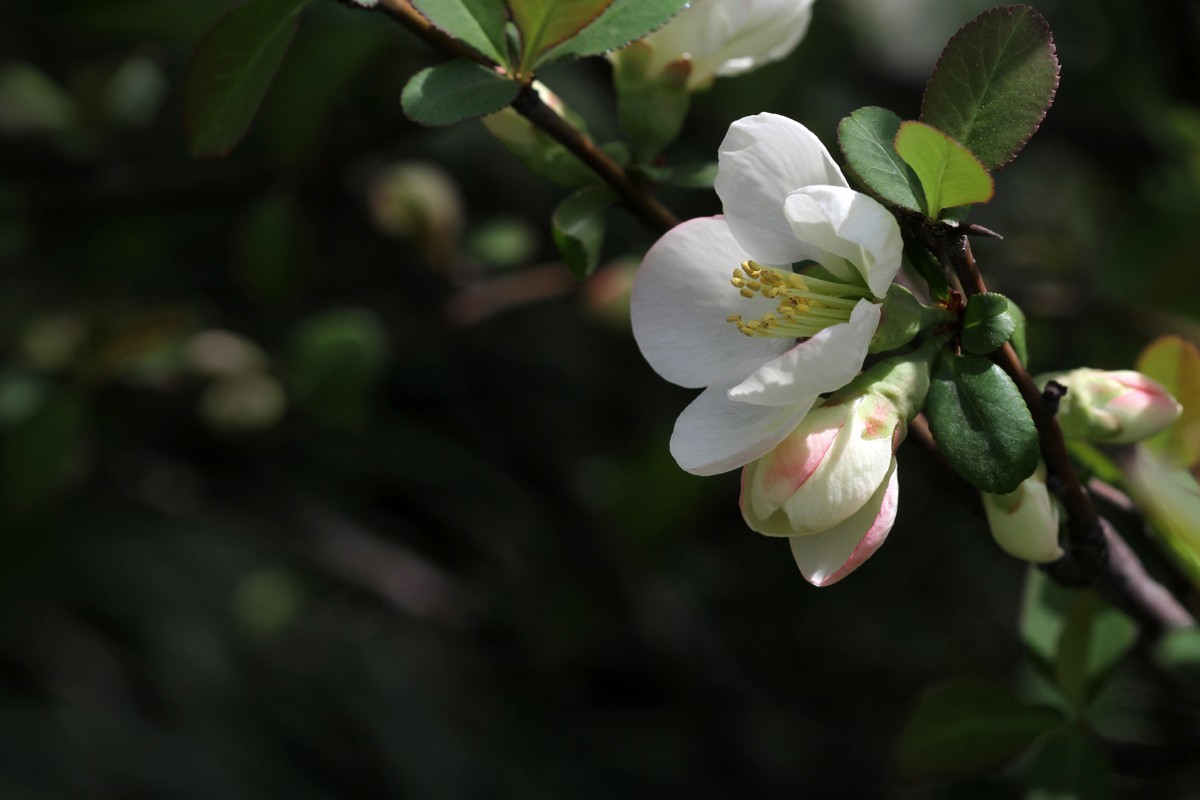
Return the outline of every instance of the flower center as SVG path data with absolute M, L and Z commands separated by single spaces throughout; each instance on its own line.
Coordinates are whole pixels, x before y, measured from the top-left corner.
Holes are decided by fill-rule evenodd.
M 734 269 L 731 283 L 744 298 L 752 298 L 758 295 L 779 301 L 774 313 L 767 313 L 760 318 L 747 321 L 739 313 L 726 317 L 743 335 L 786 338 L 807 338 L 832 325 L 847 322 L 859 300 L 870 295 L 869 290 L 845 284 L 763 266 L 751 260 L 743 262 L 739 268 Z

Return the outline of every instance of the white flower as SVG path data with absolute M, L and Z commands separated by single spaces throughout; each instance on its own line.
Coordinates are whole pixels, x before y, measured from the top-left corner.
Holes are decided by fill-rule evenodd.
M 744 520 L 751 529 L 764 535 L 788 537 L 794 558 L 804 577 L 816 586 L 827 586 L 841 579 L 868 558 L 883 542 L 894 524 L 898 503 L 898 486 L 894 451 L 903 435 L 904 422 L 897 406 L 878 394 L 868 393 L 834 405 L 823 405 L 811 411 L 791 433 L 767 455 L 747 465 L 743 472 L 740 504 Z
M 648 46 L 652 51 L 647 70 L 648 74 L 659 74 L 674 62 L 685 61 L 690 67 L 687 83 L 688 90 L 707 87 L 714 78 L 737 75 L 783 58 L 792 52 L 807 31 L 811 19 L 813 0 L 695 0 L 689 8 L 680 13 L 664 26 L 641 40 L 639 46 Z
M 631 302 L 633 333 L 645 358 L 661 376 L 681 386 L 705 390 L 678 418 L 670 448 L 681 468 L 696 474 L 714 474 L 737 468 L 767 453 L 798 424 L 822 393 L 838 390 L 857 375 L 880 319 L 879 305 L 901 264 L 902 239 L 894 217 L 872 198 L 851 190 L 826 149 L 807 128 L 782 116 L 762 114 L 734 122 L 720 148 L 716 189 L 723 202 L 724 216 L 688 220 L 663 236 L 648 252 L 637 275 Z M 792 270 L 795 262 L 814 262 L 824 270 L 820 277 Z

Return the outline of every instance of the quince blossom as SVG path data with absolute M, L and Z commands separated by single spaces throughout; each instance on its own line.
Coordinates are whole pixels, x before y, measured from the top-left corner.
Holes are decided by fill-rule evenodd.
M 738 75 L 783 58 L 792 52 L 806 33 L 811 20 L 813 0 L 697 0 L 662 27 L 633 45 L 651 49 L 647 74 L 658 74 L 687 65 L 687 90 L 706 88 L 715 78 Z
M 1163 385 L 1134 370 L 1111 371 L 1081 368 L 1069 372 L 1038 376 L 1038 385 L 1044 387 L 1051 379 L 1066 387 L 1068 393 L 1061 399 L 1057 415 L 1064 437 L 1113 444 L 1128 444 L 1146 439 L 1169 427 L 1179 416 L 1183 407 Z
M 793 556 L 804 577 L 815 586 L 827 586 L 845 577 L 878 549 L 892 528 L 898 507 L 898 485 L 894 452 L 900 438 L 902 421 L 895 407 L 879 396 L 868 394 L 840 404 L 817 407 L 773 451 L 744 468 L 740 506 L 745 521 L 751 529 L 768 536 L 788 536 Z
M 822 394 L 846 386 L 859 371 L 881 317 L 880 304 L 901 264 L 902 241 L 894 216 L 872 198 L 851 189 L 824 146 L 807 128 L 783 116 L 762 114 L 734 122 L 720 147 L 716 187 L 725 215 L 690 220 L 669 231 L 649 250 L 639 270 L 631 298 L 632 331 L 645 358 L 662 377 L 684 387 L 705 389 L 678 417 L 670 449 L 682 469 L 706 476 L 740 467 L 772 450 L 804 417 Z M 791 267 L 812 263 L 821 270 Z

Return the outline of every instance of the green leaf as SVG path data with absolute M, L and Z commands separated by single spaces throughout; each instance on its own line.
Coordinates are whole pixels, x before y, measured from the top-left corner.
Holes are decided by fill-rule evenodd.
M 927 284 L 932 297 L 944 300 L 949 297 L 949 287 L 943 267 L 936 257 L 925 245 L 915 239 L 908 231 L 907 226 L 902 226 L 902 236 L 904 244 L 903 253 L 909 264 Z
M 504 0 L 413 0 L 413 6 L 436 27 L 453 37 L 462 41 L 498 64 L 507 65 L 505 31 L 508 18 Z
M 490 69 L 467 59 L 458 59 L 418 72 L 404 88 L 401 99 L 404 110 L 414 121 L 427 126 L 447 125 L 467 118 L 481 116 L 495 112 L 509 105 L 516 97 L 520 89 L 519 84 Z
M 539 62 L 542 55 L 574 36 L 595 21 L 611 5 L 614 0 L 506 0 L 513 21 L 521 35 L 521 47 L 520 72 L 524 74 L 532 70 Z
M 1015 490 L 1036 468 L 1039 458 L 1038 436 L 1031 415 L 1014 383 L 1000 368 L 986 359 L 975 355 L 955 355 L 946 353 L 930 388 L 926 411 L 934 438 L 949 462 L 964 478 L 978 488 L 996 494 L 1006 494 Z
M 1156 645 L 1154 651 L 1155 658 L 1163 667 L 1189 675 L 1194 679 L 1200 679 L 1200 629 L 1194 628 L 1169 630 Z
M 690 0 L 615 0 L 600 17 L 576 36 L 567 40 L 545 55 L 542 62 L 597 55 L 623 46 L 644 36 L 667 22 L 670 18 L 684 9 Z
M 202 37 L 191 57 L 182 91 L 184 121 L 191 154 L 196 157 L 222 157 L 232 150 L 245 134 L 252 122 L 286 53 L 297 24 L 297 16 L 311 0 L 252 0 L 226 14 Z
M 1005 296 L 995 293 L 976 294 L 969 298 L 963 320 L 961 339 L 963 349 L 979 355 L 985 355 L 995 350 L 1009 340 L 1016 328 L 1016 322 L 1011 315 L 1011 305 Z
M 1158 338 L 1144 349 L 1135 365 L 1138 371 L 1162 384 L 1183 407 L 1181 415 L 1170 427 L 1148 440 L 1144 445 L 1177 463 L 1190 466 L 1200 461 L 1200 437 L 1194 432 L 1200 429 L 1200 353 L 1195 344 L 1178 336 L 1171 335 Z
M 330 427 L 341 428 L 358 426 L 364 423 L 370 412 L 374 386 L 385 364 L 389 344 L 387 330 L 374 314 L 364 309 L 350 307 L 325 310 L 305 319 L 294 332 L 287 362 L 287 378 L 296 405 L 301 412 Z
M 1074 597 L 1074 591 L 1059 586 L 1038 568 L 1032 566 L 1028 569 L 1020 625 L 1021 638 L 1040 664 L 1047 667 L 1054 664 L 1063 627 Z
M 641 162 L 652 162 L 663 149 L 677 138 L 682 129 L 691 99 L 686 85 L 692 68 L 689 60 L 678 60 L 671 63 L 658 74 L 649 73 L 649 67 L 653 52 L 649 46 L 636 42 L 623 51 L 619 59 L 614 59 L 613 82 L 617 96 L 619 124 Z
M 900 736 L 897 751 L 897 766 L 901 777 L 908 781 L 961 778 L 988 772 L 1024 751 L 1038 737 L 1061 726 L 1064 721 L 1058 714 L 1048 709 L 1024 706 L 1010 691 L 998 685 L 976 678 L 962 678 L 933 687 L 920 701 Z
M 1014 322 L 1014 330 L 1010 341 L 1022 364 L 1028 364 L 1028 351 L 1026 337 L 1027 328 L 1025 315 L 1018 305 L 1009 298 L 1009 313 Z
M 943 209 L 989 201 L 994 193 L 994 180 L 975 156 L 966 148 L 935 128 L 924 123 L 909 121 L 901 124 L 895 138 L 895 150 L 917 175 L 923 188 L 925 212 L 930 219 L 937 219 Z
M 838 129 L 838 141 L 850 171 L 871 191 L 884 201 L 896 206 L 918 212 L 923 210 L 923 192 L 916 174 L 896 151 L 894 144 L 901 122 L 898 116 L 889 110 L 879 107 L 862 107 L 841 120 Z
M 605 211 L 617 198 L 607 187 L 591 186 L 580 190 L 560 203 L 552 216 L 552 230 L 555 242 L 572 274 L 579 280 L 586 278 L 597 267 L 605 230 Z
M 961 28 L 944 48 L 924 94 L 920 118 L 970 149 L 986 168 L 992 171 L 1011 161 L 1038 128 L 1053 101 L 1059 78 L 1059 65 L 1049 27 L 1039 13 L 1027 5 L 1013 5 L 988 10 Z
M 1064 730 L 1055 732 L 1046 737 L 1030 767 L 1027 777 L 1028 792 L 1025 800 L 1106 800 L 1113 796 L 1111 767 L 1103 753 L 1081 732 Z

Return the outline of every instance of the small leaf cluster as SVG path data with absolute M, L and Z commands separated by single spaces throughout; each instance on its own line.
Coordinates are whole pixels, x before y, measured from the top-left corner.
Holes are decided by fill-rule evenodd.
M 967 24 L 948 42 L 926 87 L 919 120 L 905 121 L 888 109 L 864 106 L 844 118 L 839 126 L 839 143 L 850 171 L 865 188 L 892 209 L 905 226 L 907 259 L 927 282 L 930 295 L 939 298 L 959 315 L 954 338 L 934 372 L 925 409 L 935 441 L 951 465 L 973 486 L 994 494 L 1011 493 L 1037 469 L 1040 451 L 1038 433 L 1024 397 L 1007 373 L 986 357 L 1009 342 L 1024 362 L 1024 316 L 1010 299 L 995 293 L 975 293 L 946 271 L 955 241 L 961 239 L 968 206 L 990 201 L 996 188 L 992 172 L 1012 160 L 1036 131 L 1053 100 L 1060 72 L 1051 33 L 1044 19 L 1028 6 L 1009 6 L 988 10 Z

